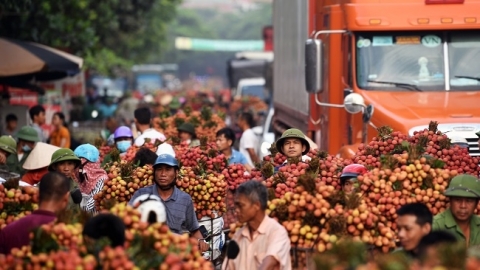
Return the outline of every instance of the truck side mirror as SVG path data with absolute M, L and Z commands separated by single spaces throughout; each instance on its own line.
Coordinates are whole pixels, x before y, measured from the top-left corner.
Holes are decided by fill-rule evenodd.
M 322 65 L 323 49 L 322 51 L 323 46 L 322 41 L 317 39 L 308 39 L 305 44 L 305 75 L 306 91 L 310 93 L 318 93 L 322 91 L 323 81 L 323 70 Z

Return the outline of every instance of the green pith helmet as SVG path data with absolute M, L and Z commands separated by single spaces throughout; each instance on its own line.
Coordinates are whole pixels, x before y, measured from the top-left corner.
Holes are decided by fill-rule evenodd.
M 293 128 L 285 131 L 280 138 L 276 141 L 276 147 L 277 151 L 284 155 L 283 149 L 284 141 L 289 138 L 293 138 L 301 140 L 303 145 L 305 145 L 305 151 L 302 152 L 302 156 L 308 153 L 310 149 L 310 145 L 308 141 L 305 138 L 305 134 L 304 136 L 303 132 L 298 129 Z
M 180 132 L 181 131 L 186 132 L 194 136 L 196 135 L 195 131 L 195 127 L 190 123 L 184 123 L 180 125 L 177 130 Z
M 10 136 L 5 135 L 0 137 L 0 149 L 8 153 L 12 154 L 16 154 L 17 142 Z
M 444 195 L 450 197 L 459 197 L 476 198 L 480 198 L 480 180 L 476 177 L 471 175 L 464 174 L 458 175 L 453 178 L 450 183 L 448 189 L 445 190 Z
M 49 164 L 48 169 L 50 171 L 54 171 L 53 165 L 60 162 L 70 160 L 75 162 L 75 168 L 76 168 L 80 165 L 81 161 L 74 153 L 71 149 L 63 148 L 56 150 L 52 155 L 51 160 L 50 166 Z
M 32 127 L 28 126 L 24 126 L 18 131 L 17 136 L 17 138 L 25 141 L 34 142 L 39 142 L 40 140 L 38 132 Z

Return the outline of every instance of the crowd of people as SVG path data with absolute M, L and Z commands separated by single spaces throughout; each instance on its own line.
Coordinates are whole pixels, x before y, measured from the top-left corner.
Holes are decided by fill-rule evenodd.
M 116 246 L 124 243 L 124 226 L 121 220 L 105 214 L 97 214 L 93 196 L 103 189 L 104 182 L 108 177 L 103 166 L 113 159 L 110 155 L 105 156 L 101 164 L 99 150 L 91 144 L 83 144 L 71 149 L 70 135 L 65 127 L 65 116 L 61 113 L 55 113 L 52 120 L 56 130 L 46 139 L 40 127 L 45 121 L 45 110 L 40 106 L 35 106 L 30 109 L 31 124 L 17 129 L 13 115 L 7 116 L 7 125 L 0 139 L 0 162 L 3 170 L 20 175 L 20 184 L 39 187 L 39 207 L 30 215 L 10 224 L 0 231 L 0 253 L 8 254 L 12 248 L 28 244 L 28 233 L 33 228 L 53 221 L 58 213 L 67 208 L 76 211 L 82 210 L 96 215 L 83 230 L 87 238 L 97 239 L 107 235 Z M 173 233 L 181 234 L 187 233 L 198 240 L 201 251 L 207 251 L 210 247 L 204 240 L 191 197 L 176 187 L 176 178 L 180 168 L 173 147 L 165 141 L 165 135 L 152 127 L 152 109 L 145 107 L 134 109 L 134 130 L 129 126 L 116 126 L 114 119 L 107 119 L 106 124 L 111 134 L 104 134 L 109 144 L 117 149 L 123 156 L 132 145 L 141 146 L 148 140 L 162 142 L 155 153 L 146 148 L 139 150 L 134 159 L 140 165 L 151 164 L 154 170 L 154 183 L 135 192 L 129 203 L 141 211 L 143 220 L 150 222 L 165 222 Z M 461 243 L 470 250 L 476 266 L 480 267 L 478 247 L 480 243 L 480 218 L 474 213 L 480 199 L 480 179 L 470 175 L 458 175 L 452 179 L 444 195 L 450 198 L 449 209 L 433 217 L 426 205 L 419 203 L 407 204 L 397 210 L 398 237 L 400 248 L 393 251 L 406 257 L 418 269 L 431 269 L 440 264 L 437 249 L 443 244 Z M 266 187 L 258 181 L 247 181 L 237 188 L 235 196 L 235 211 L 238 221 L 245 224 L 233 237 L 239 248 L 238 257 L 223 261 L 223 269 L 292 269 L 290 254 L 290 239 L 285 228 L 266 214 L 268 200 Z M 238 117 L 237 124 L 243 132 L 237 150 L 233 148 L 237 139 L 234 129 L 227 127 L 218 130 L 216 134 L 217 150 L 225 155 L 230 164 L 243 164 L 249 172 L 260 159 L 255 151 L 257 138 L 253 131 L 253 115 L 245 111 Z M 286 156 L 287 160 L 274 171 L 296 159 L 306 163 L 310 158 L 306 155 L 314 145 L 299 129 L 287 129 L 276 142 L 277 151 Z M 352 194 L 358 187 L 357 177 L 368 170 L 361 165 L 353 164 L 345 167 L 340 178 L 340 185 L 344 194 Z M 179 138 L 190 147 L 199 146 L 193 125 L 186 123 L 178 127 Z
M 28 244 L 28 231 L 34 227 L 52 221 L 58 213 L 65 209 L 76 211 L 82 210 L 96 215 L 94 196 L 103 189 L 104 182 L 108 179 L 105 167 L 112 159 L 111 154 L 107 154 L 101 163 L 99 150 L 91 144 L 82 144 L 72 149 L 68 141 L 68 130 L 64 128 L 64 116 L 60 113 L 55 113 L 52 122 L 56 128 L 48 140 L 40 127 L 45 121 L 45 110 L 40 105 L 30 108 L 31 124 L 21 127 L 18 131 L 0 136 L 0 163 L 5 171 L 21 177 L 20 186 L 37 186 L 40 190 L 40 201 L 39 208 L 26 218 L 13 223 L 0 232 L 0 244 L 3 248 L 2 253 L 9 253 L 12 248 Z M 141 148 L 136 154 L 134 162 L 141 166 L 148 164 L 154 167 L 155 185 L 138 190 L 133 196 L 130 203 L 138 208 L 157 212 L 157 217 L 166 216 L 165 221 L 173 233 L 189 233 L 198 239 L 204 239 L 199 229 L 199 225 L 190 196 L 176 187 L 176 178 L 179 168 L 173 147 L 165 141 L 165 135 L 152 127 L 152 110 L 147 107 L 141 107 L 134 110 L 133 131 L 130 126 L 117 126 L 114 118 L 108 118 L 105 125 L 113 131 L 106 136 L 107 144 L 117 149 L 122 157 L 132 145 L 141 146 L 148 140 L 162 142 L 155 153 L 146 148 Z M 217 135 L 218 152 L 223 152 L 231 163 L 240 163 L 248 166 L 245 156 L 233 148 L 236 138 L 234 130 L 228 127 L 218 130 Z M 189 123 L 184 123 L 178 127 L 178 134 L 181 141 L 191 147 L 200 145 L 194 126 Z M 159 211 L 158 205 L 153 209 L 145 206 L 148 201 L 160 202 L 165 211 Z M 68 179 L 68 194 L 64 193 L 64 188 L 57 188 L 64 179 Z M 210 248 L 205 241 L 198 241 L 202 251 L 206 251 Z M 10 235 L 10 231 L 21 227 L 19 236 Z M 53 187 L 59 192 L 47 191 Z M 12 130 L 13 125 L 7 125 L 8 130 Z M 148 195 L 148 199 L 142 199 L 143 195 Z M 155 221 L 163 221 L 160 217 Z M 29 218 L 36 221 L 30 223 Z

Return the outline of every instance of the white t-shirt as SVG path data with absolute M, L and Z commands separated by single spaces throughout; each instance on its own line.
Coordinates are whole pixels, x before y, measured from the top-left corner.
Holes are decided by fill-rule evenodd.
M 248 129 L 243 132 L 239 144 L 239 152 L 243 154 L 246 158 L 249 165 L 253 167 L 254 165 L 247 150 L 247 149 L 252 148 L 256 153 L 256 149 L 258 144 L 258 138 L 257 136 L 252 129 Z
M 135 143 L 134 144 L 139 147 L 143 145 L 145 143 L 145 139 L 147 138 L 151 139 L 152 144 L 155 140 L 165 141 L 166 139 L 165 135 L 161 133 L 154 129 L 151 128 L 144 131 L 144 132 L 135 139 Z

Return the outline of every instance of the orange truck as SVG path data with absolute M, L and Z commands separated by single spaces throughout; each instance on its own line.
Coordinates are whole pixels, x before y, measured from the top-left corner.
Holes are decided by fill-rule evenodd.
M 367 142 L 377 134 L 376 128 L 385 125 L 409 135 L 428 126 L 430 121 L 438 121 L 440 130 L 453 138 L 467 141 L 471 156 L 480 156 L 477 133 L 480 129 L 480 0 L 274 0 L 273 5 L 274 47 L 273 86 L 275 115 L 273 126 L 278 136 L 285 128 L 296 127 L 304 131 L 318 144 L 320 149 L 346 157 L 352 156 L 360 143 Z

